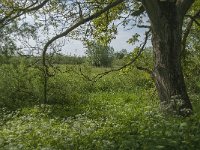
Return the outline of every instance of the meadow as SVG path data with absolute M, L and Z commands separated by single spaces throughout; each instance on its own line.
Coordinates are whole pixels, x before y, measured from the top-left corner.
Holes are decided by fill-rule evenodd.
M 84 64 L 78 65 L 57 65 L 56 69 L 51 71 L 56 74 L 48 79 L 48 104 L 42 104 L 43 94 L 43 82 L 42 73 L 39 66 L 35 67 L 30 67 L 26 61 L 22 59 L 19 63 L 2 64 L 0 67 L 0 105 L 1 109 L 0 114 L 0 149 L 5 150 L 23 150 L 28 149 L 37 150 L 52 150 L 57 149 L 70 150 L 114 150 L 145 149 L 149 150 L 162 149 L 182 149 L 187 150 L 200 149 L 200 96 L 199 92 L 200 84 L 198 76 L 194 79 L 198 82 L 187 79 L 188 85 L 189 93 L 194 109 L 194 115 L 184 118 L 180 116 L 173 116 L 165 114 L 160 109 L 159 102 L 153 81 L 148 74 L 133 67 L 116 72 L 112 72 L 105 76 L 95 82 L 89 79 L 100 73 L 111 68 L 98 68 L 89 66 Z M 80 74 L 80 67 L 82 71 Z

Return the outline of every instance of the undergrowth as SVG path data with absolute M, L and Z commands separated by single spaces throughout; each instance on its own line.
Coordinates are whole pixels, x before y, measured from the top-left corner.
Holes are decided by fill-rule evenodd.
M 149 76 L 145 73 L 136 70 L 112 73 L 94 83 L 89 82 L 86 79 L 74 72 L 63 73 L 59 73 L 54 77 L 50 78 L 49 83 L 49 104 L 41 105 L 39 103 L 42 98 L 41 87 L 41 79 L 36 69 L 30 68 L 25 71 L 26 66 L 22 65 L 17 68 L 13 66 L 1 66 L 2 75 L 6 73 L 0 80 L 1 83 L 0 88 L 6 92 L 0 94 L 1 101 L 0 122 L 0 149 L 4 150 L 17 149 L 37 149 L 50 150 L 59 149 L 106 150 L 119 149 L 123 150 L 136 149 L 192 149 L 200 149 L 200 113 L 199 109 L 200 105 L 200 95 L 191 92 L 190 95 L 194 108 L 194 114 L 186 119 L 179 116 L 168 116 L 163 114 L 159 106 L 159 101 L 153 84 Z M 88 76 L 92 76 L 95 73 L 102 71 L 104 69 L 94 68 Z M 23 91 L 31 93 L 34 97 L 30 97 L 22 92 L 13 91 L 17 88 Z M 11 80 L 6 84 L 8 78 Z M 8 70 L 12 71 L 8 75 Z

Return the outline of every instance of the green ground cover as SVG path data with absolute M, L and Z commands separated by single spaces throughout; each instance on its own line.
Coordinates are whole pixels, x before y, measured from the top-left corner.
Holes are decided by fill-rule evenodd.
M 1 115 L 0 130 L 0 149 L 4 150 L 9 149 L 41 149 L 45 150 L 62 149 L 104 150 L 117 149 L 125 150 L 134 149 L 200 149 L 200 100 L 200 95 L 196 92 L 190 90 L 190 95 L 194 108 L 194 113 L 191 117 L 185 118 L 178 116 L 169 116 L 163 113 L 159 108 L 159 101 L 157 97 L 154 85 L 148 74 L 134 69 L 118 72 L 114 72 L 102 78 L 95 83 L 90 82 L 84 78 L 75 71 L 69 71 L 65 73 L 61 73 L 57 72 L 55 76 L 49 79 L 48 94 L 49 104 L 40 104 L 43 95 L 42 90 L 42 81 L 41 72 L 36 68 L 28 68 L 23 63 L 19 66 L 7 65 L 1 65 L 0 94 Z M 96 74 L 106 70 L 103 68 L 82 67 L 84 72 L 87 76 L 92 77 Z M 65 66 L 60 67 L 65 69 Z

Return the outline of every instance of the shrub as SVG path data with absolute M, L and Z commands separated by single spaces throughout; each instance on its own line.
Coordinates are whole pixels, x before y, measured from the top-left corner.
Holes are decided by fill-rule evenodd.
M 13 107 L 11 108 L 17 107 L 15 108 L 21 107 L 25 105 L 37 104 L 38 102 L 41 98 L 41 86 L 42 88 L 40 72 L 36 69 L 28 67 L 23 61 L 19 64 L 14 66 L 13 64 L 5 64 L 0 66 L 0 77 L 1 75 L 0 82 L 0 106 L 3 107 Z
M 109 67 L 113 64 L 112 63 L 114 56 L 114 49 L 111 47 L 98 44 L 99 43 L 90 42 L 89 44 L 88 42 L 86 53 L 88 57 L 89 63 L 94 66 L 98 67 L 102 66 L 103 67 Z

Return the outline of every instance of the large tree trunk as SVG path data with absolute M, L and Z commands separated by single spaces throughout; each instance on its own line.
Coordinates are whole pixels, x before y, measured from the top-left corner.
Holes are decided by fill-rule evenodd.
M 192 106 L 187 93 L 182 70 L 181 63 L 181 48 L 182 30 L 183 18 L 180 13 L 175 3 L 169 2 L 159 2 L 156 9 L 158 10 L 156 16 L 150 16 L 152 27 L 152 42 L 154 50 L 155 62 L 154 72 L 153 73 L 157 90 L 162 106 L 162 108 L 168 111 L 185 116 L 191 114 L 192 110 Z M 148 13 L 154 13 L 153 11 Z M 157 16 L 157 20 L 156 19 Z

